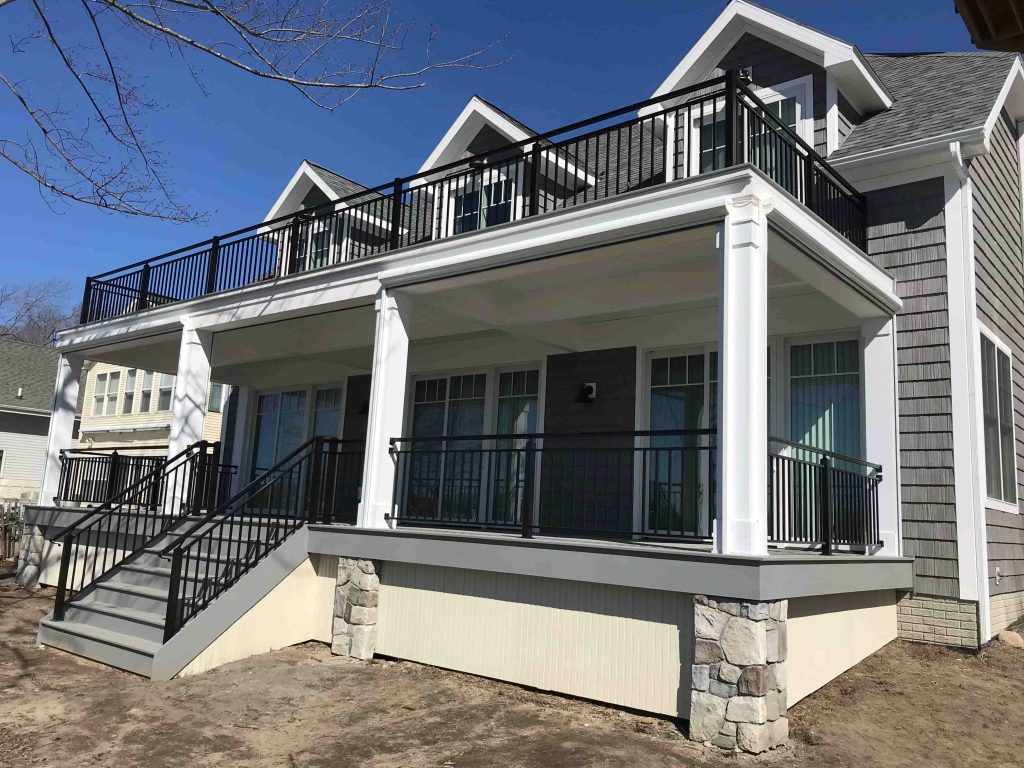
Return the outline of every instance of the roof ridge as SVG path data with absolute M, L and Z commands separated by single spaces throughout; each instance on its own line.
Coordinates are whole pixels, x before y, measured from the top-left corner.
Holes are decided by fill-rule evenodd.
M 304 158 L 304 162 L 314 167 L 323 171 L 326 171 L 353 184 L 360 186 L 366 191 L 370 188 L 346 175 L 339 173 L 328 167 L 308 159 L 309 158 Z

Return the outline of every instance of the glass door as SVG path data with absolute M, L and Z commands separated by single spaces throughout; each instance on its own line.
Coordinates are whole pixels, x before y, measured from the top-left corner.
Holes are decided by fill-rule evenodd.
M 528 473 L 532 468 L 535 479 L 537 474 L 537 452 L 527 453 L 528 440 L 510 437 L 496 441 L 492 465 L 494 474 L 492 507 L 489 522 L 502 525 L 517 525 L 521 523 L 524 505 L 530 499 L 536 499 L 536 494 L 530 495 L 527 488 Z M 499 373 L 496 418 L 496 433 L 502 435 L 522 435 L 536 433 L 538 425 L 539 393 L 539 370 L 525 370 Z M 540 443 L 534 442 L 534 448 L 541 448 Z
M 252 466 L 251 474 L 253 479 L 275 465 L 304 442 L 306 438 L 306 416 L 307 390 L 291 390 L 293 391 L 259 393 L 257 397 Z

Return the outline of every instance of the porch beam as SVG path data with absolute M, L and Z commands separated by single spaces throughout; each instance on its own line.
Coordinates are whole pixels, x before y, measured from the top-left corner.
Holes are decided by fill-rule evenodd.
M 193 327 L 186 322 L 182 331 L 176 375 L 172 396 L 168 456 L 173 457 L 192 444 L 202 439 L 211 377 L 213 337 L 211 332 Z
M 766 391 L 768 370 L 767 297 L 767 214 L 771 203 L 752 195 L 731 198 L 720 233 L 719 372 L 718 422 L 719 426 L 718 503 L 715 548 L 718 553 L 759 556 L 767 554 L 767 467 L 768 411 Z
M 402 437 L 407 392 L 409 349 L 412 309 L 410 299 L 396 292 L 381 288 L 376 304 L 377 314 L 367 432 L 362 499 L 359 505 L 357 525 L 368 528 L 387 528 L 393 508 L 393 497 L 396 466 L 389 449 L 391 437 Z
M 73 440 L 77 405 L 80 393 L 84 359 L 81 355 L 66 353 L 60 356 L 55 384 L 53 405 L 48 428 L 47 446 L 40 491 L 39 503 L 45 505 L 53 504 L 59 491 L 61 468 L 60 454 L 62 450 L 70 448 Z

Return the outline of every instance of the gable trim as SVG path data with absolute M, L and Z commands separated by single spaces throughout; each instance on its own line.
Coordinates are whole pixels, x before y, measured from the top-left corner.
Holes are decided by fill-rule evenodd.
M 991 110 L 984 123 L 984 143 L 987 151 L 991 136 L 997 122 L 1000 118 L 1001 112 L 1005 108 L 1010 115 L 1011 121 L 1015 124 L 1024 117 L 1024 67 L 1019 56 L 1012 64 L 998 96 Z
M 464 130 L 472 129 L 471 121 L 475 119 L 480 121 L 480 127 L 487 124 L 508 138 L 510 144 L 527 140 L 533 135 L 511 120 L 507 116 L 478 97 L 474 95 L 431 152 L 419 169 L 418 173 L 424 173 L 445 163 L 444 154 Z
M 846 96 L 860 112 L 869 112 L 888 108 L 894 103 L 891 95 L 855 46 L 743 0 L 732 0 L 724 10 L 655 91 L 652 97 L 658 97 L 704 80 L 725 54 L 748 32 L 764 40 L 821 66 L 835 75 L 845 87 Z
M 299 167 L 264 218 L 264 221 L 270 221 L 286 215 L 283 210 L 299 184 L 304 179 L 308 179 L 327 196 L 329 200 L 337 201 L 339 197 L 317 172 L 313 166 L 304 159 Z

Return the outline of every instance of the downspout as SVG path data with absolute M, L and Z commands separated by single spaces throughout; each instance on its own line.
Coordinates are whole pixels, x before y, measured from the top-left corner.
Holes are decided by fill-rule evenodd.
M 979 646 L 991 638 L 991 615 L 989 594 L 985 492 L 982 480 L 981 444 L 980 437 L 983 433 L 983 415 L 979 394 L 982 390 L 980 366 L 980 344 L 977 316 L 973 198 L 973 183 L 963 157 L 961 142 L 952 142 L 949 146 L 952 164 L 959 183 L 960 214 L 963 259 L 960 265 L 965 293 L 964 315 L 967 340 L 967 405 L 970 421 L 970 472 L 972 483 L 973 530 L 972 535 L 976 567 L 975 572 L 979 625 Z M 958 533 L 958 547 L 963 541 Z

